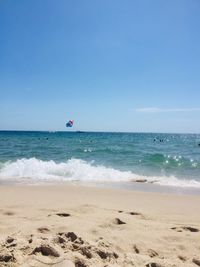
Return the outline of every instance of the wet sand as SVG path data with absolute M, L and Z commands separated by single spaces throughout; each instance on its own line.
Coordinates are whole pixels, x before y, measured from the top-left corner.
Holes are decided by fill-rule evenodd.
M 124 190 L 64 185 L 34 186 L 23 186 L 1 185 L 0 190 L 0 266 L 32 266 L 36 267 L 51 266 L 63 267 L 72 266 L 84 267 L 89 266 L 142 266 L 151 267 L 200 266 L 200 196 L 165 194 Z

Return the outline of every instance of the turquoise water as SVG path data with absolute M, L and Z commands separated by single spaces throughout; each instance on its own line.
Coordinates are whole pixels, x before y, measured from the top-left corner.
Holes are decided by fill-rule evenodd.
M 87 132 L 83 133 L 71 132 L 28 132 L 6 131 L 0 131 L 0 181 L 33 182 L 55 181 L 107 182 L 128 182 L 143 179 L 147 182 L 167 186 L 191 187 L 200 188 L 200 135 L 194 134 L 165 134 L 143 133 L 93 133 Z

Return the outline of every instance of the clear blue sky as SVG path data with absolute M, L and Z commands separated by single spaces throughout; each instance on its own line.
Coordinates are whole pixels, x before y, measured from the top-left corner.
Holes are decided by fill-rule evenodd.
M 17 130 L 65 130 L 65 123 L 67 119 L 75 119 L 75 130 L 110 131 L 196 132 L 200 132 L 200 0 L 194 0 L 128 0 L 124 1 L 120 0 L 41 0 L 0 0 L 0 129 Z

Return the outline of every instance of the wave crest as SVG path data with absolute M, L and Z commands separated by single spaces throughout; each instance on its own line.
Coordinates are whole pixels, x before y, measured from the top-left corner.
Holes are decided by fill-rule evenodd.
M 173 176 L 168 177 L 166 176 L 161 176 L 157 177 L 153 176 L 143 176 L 135 174 L 130 171 L 122 171 L 111 168 L 108 168 L 104 166 L 95 166 L 93 162 L 89 163 L 80 159 L 71 159 L 61 163 L 57 163 L 52 160 L 48 161 L 40 160 L 36 158 L 32 158 L 28 159 L 24 158 L 23 159 L 19 159 L 13 162 L 10 161 L 0 165 L 0 180 L 3 181 L 27 182 L 31 183 L 46 182 L 50 181 L 55 182 L 79 181 L 98 182 L 132 182 L 142 180 L 148 183 L 153 183 L 165 186 L 187 187 L 191 187 L 200 188 L 200 182 L 195 180 L 186 180 L 179 179 Z
M 111 168 L 107 168 L 103 166 L 95 166 L 82 160 L 78 159 L 71 159 L 65 162 L 59 163 L 54 162 L 53 160 L 47 161 L 40 160 L 35 158 L 31 158 L 29 159 L 19 159 L 14 162 L 6 162 L 0 170 L 0 179 L 6 178 L 11 179 L 19 180 L 21 178 L 31 178 L 35 180 L 44 180 L 67 181 L 129 181 L 132 174 L 131 172 L 122 172 Z

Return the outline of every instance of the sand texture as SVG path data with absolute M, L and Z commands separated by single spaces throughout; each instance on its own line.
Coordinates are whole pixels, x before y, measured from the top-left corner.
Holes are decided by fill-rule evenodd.
M 184 266 L 191 267 L 200 266 L 200 196 L 172 195 L 153 193 L 136 192 L 125 190 L 115 190 L 63 185 L 55 186 L 0 186 L 0 266 L 43 267 L 47 266 L 64 267 L 79 267 L 94 266 L 115 267 L 120 266 L 167 267 Z

